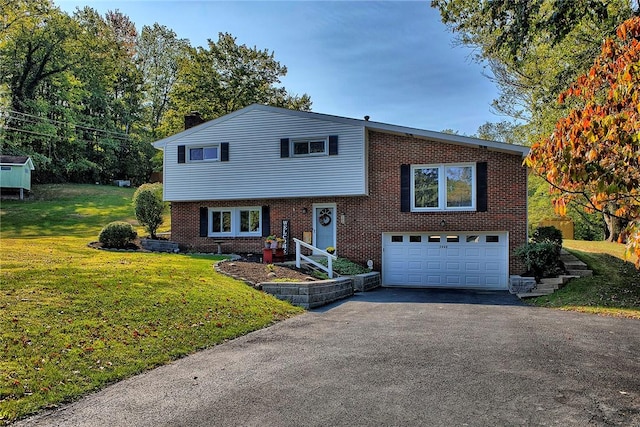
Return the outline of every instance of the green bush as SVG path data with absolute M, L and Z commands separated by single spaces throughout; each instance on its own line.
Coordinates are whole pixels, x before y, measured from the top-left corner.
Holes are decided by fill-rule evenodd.
M 139 187 L 134 194 L 132 202 L 135 210 L 135 214 L 138 221 L 147 231 L 152 239 L 156 239 L 156 232 L 163 221 L 163 214 L 165 207 L 162 195 L 162 184 L 157 183 L 155 184 L 144 184 Z
M 111 248 L 118 248 L 122 249 L 125 248 L 134 241 L 138 235 L 132 225 L 126 222 L 116 221 L 108 224 L 100 231 L 99 240 L 103 245 L 104 247 Z
M 532 241 L 535 243 L 543 243 L 547 242 L 552 243 L 562 248 L 562 232 L 554 226 L 541 226 L 536 228 L 532 236 Z
M 348 276 L 350 275 L 354 275 L 371 272 L 370 270 L 345 258 L 338 258 L 335 260 L 333 260 L 332 265 L 334 271 L 339 274 Z M 325 258 L 320 260 L 320 263 L 327 267 L 327 259 Z
M 523 261 L 528 271 L 533 274 L 538 282 L 544 277 L 556 272 L 558 268 L 559 256 L 559 251 L 556 244 L 548 241 L 537 243 L 529 243 L 520 247 L 515 251 L 515 255 Z

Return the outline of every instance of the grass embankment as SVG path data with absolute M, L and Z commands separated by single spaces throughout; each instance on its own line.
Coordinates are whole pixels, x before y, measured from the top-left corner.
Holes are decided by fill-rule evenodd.
M 130 202 L 134 190 L 100 186 L 43 186 L 34 188 L 38 199 L 33 201 L 2 201 L 0 216 L 0 425 L 44 408 L 75 399 L 87 392 L 198 350 L 263 327 L 299 312 L 301 310 L 215 272 L 211 265 L 218 258 L 210 256 L 97 251 L 86 246 L 89 241 L 96 240 L 102 226 L 113 220 L 135 221 Z
M 574 279 L 566 286 L 552 295 L 533 299 L 531 302 L 535 305 L 612 316 L 633 318 L 640 319 L 640 272 L 633 265 L 634 260 L 624 259 L 625 246 L 617 243 L 564 240 L 563 246 L 586 264 L 593 270 L 594 276 Z

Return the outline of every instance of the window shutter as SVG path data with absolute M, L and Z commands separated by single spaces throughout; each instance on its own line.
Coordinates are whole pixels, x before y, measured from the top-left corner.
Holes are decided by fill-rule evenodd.
M 411 169 L 410 165 L 403 164 L 400 171 L 401 177 L 400 181 L 401 181 L 400 195 L 401 197 L 401 212 L 411 212 L 411 206 Z
M 199 229 L 200 227 L 199 233 L 200 237 L 207 237 L 208 235 L 208 208 L 206 207 L 200 207 L 200 214 Z
M 223 142 L 220 146 L 220 161 L 226 162 L 229 161 L 229 143 L 227 142 Z
M 480 162 L 476 164 L 476 210 L 479 212 L 486 212 L 488 209 L 488 201 L 487 168 L 487 162 Z
M 329 136 L 329 155 L 338 155 L 338 136 L 336 135 L 332 135 L 334 136 Z
M 185 163 L 186 156 L 185 155 L 185 147 L 184 145 L 180 145 L 176 148 L 178 149 L 178 154 L 177 152 L 178 158 L 178 163 Z
M 262 236 L 265 237 L 269 236 L 271 234 L 270 227 L 270 210 L 269 206 L 262 206 Z
M 282 138 L 280 141 L 280 152 L 281 150 L 280 156 L 281 158 L 285 158 L 290 157 L 289 150 L 289 139 L 287 138 Z

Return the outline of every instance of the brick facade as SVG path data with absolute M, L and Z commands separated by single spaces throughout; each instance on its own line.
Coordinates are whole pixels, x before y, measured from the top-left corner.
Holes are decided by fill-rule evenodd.
M 526 241 L 527 189 L 527 171 L 522 165 L 522 156 L 462 145 L 450 144 L 379 132 L 369 131 L 368 159 L 369 163 L 369 196 L 332 198 L 262 199 L 229 201 L 172 202 L 172 239 L 196 250 L 214 252 L 218 246 L 212 241 L 225 239 L 199 237 L 199 207 L 270 206 L 271 234 L 281 235 L 281 220 L 290 220 L 290 236 L 302 239 L 303 232 L 312 230 L 313 214 L 312 207 L 313 203 L 336 203 L 337 248 L 340 255 L 362 263 L 373 259 L 375 271 L 381 269 L 383 232 L 441 231 L 508 231 L 510 254 Z M 400 169 L 402 164 L 431 164 L 465 162 L 487 162 L 488 207 L 486 212 L 400 212 Z M 257 238 L 229 238 L 224 251 L 260 253 L 264 239 Z M 510 256 L 509 274 L 523 273 L 523 266 L 516 257 Z M 440 225 L 444 219 L 446 226 Z M 340 220 L 343 213 L 345 221 Z

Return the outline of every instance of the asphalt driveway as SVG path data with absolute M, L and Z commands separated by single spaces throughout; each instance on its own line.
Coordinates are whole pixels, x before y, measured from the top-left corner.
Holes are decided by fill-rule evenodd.
M 418 290 L 383 289 L 363 294 L 321 310 L 310 312 L 111 386 L 62 409 L 23 421 L 18 425 L 93 426 L 264 426 L 503 425 L 640 425 L 640 321 L 528 307 L 507 293 L 484 293 Z

